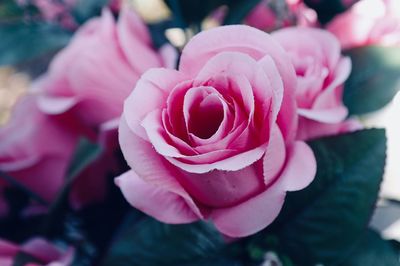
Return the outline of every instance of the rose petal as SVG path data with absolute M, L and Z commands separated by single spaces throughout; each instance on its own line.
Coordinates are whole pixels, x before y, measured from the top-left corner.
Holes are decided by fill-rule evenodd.
M 313 180 L 315 176 L 317 167 L 315 157 L 313 152 L 309 146 L 304 142 L 300 141 L 296 141 L 288 151 L 286 164 L 280 176 L 277 181 L 278 182 L 272 186 L 280 187 L 286 191 L 293 191 L 300 190 L 308 186 Z
M 238 205 L 228 208 L 215 209 L 211 212 L 210 217 L 219 231 L 231 237 L 244 237 L 255 233 L 263 229 L 271 223 L 278 215 L 283 205 L 286 192 L 282 191 L 269 189 Z
M 144 129 L 141 125 L 141 123 L 148 113 L 165 106 L 167 98 L 172 89 L 179 83 L 185 80 L 185 76 L 180 72 L 173 70 L 157 68 L 158 69 L 151 69 L 146 72 L 137 83 L 136 87 L 134 90 L 125 101 L 124 108 L 124 114 L 129 126 L 133 132 L 144 139 L 148 138 Z
M 184 223 L 189 223 L 198 220 L 200 217 L 196 215 L 181 196 L 165 189 L 161 186 L 150 183 L 143 180 L 132 170 L 131 170 L 116 178 L 115 182 L 120 188 L 125 198 L 131 205 L 149 215 L 163 222 L 175 224 Z

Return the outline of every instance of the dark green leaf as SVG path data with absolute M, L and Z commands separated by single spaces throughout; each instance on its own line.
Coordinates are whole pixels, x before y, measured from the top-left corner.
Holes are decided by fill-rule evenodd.
M 51 206 L 49 212 L 48 217 L 44 226 L 45 235 L 49 237 L 53 236 L 58 230 L 62 230 L 63 223 L 62 222 L 64 219 L 69 206 L 68 200 L 68 196 L 72 186 L 75 180 L 83 170 L 84 170 L 100 156 L 102 152 L 102 148 L 98 145 L 94 143 L 92 143 L 83 137 L 79 142 L 76 149 L 69 167 L 67 171 L 67 177 L 65 182 L 58 196 L 54 202 Z
M 207 16 L 214 10 L 220 6 L 227 3 L 230 0 L 193 0 L 189 1 L 185 0 L 165 0 L 165 2 L 173 12 L 174 20 L 177 25 L 178 26 L 183 28 L 188 26 L 192 24 L 198 24 Z
M 311 0 L 303 0 L 306 4 L 317 12 L 319 21 L 323 24 L 327 23 L 328 22 L 335 16 L 340 13 L 344 12 L 349 6 L 350 5 L 344 3 L 350 1 L 340 0 L 317 0 L 319 1 Z M 355 0 L 351 2 L 357 2 L 357 0 Z
M 139 222 L 134 219 L 133 223 L 128 223 L 121 231 L 119 236 L 113 244 L 103 264 L 105 266 L 156 265 L 173 265 L 177 266 L 182 265 L 201 265 L 201 262 L 209 258 L 213 258 L 224 246 L 224 242 L 220 234 L 209 223 L 201 222 L 183 225 L 172 225 L 161 223 L 151 218 L 145 218 Z
M 378 233 L 372 230 L 367 230 L 363 236 L 352 251 L 349 257 L 341 266 L 377 266 L 375 265 L 384 266 L 400 266 L 399 257 L 399 252 L 394 248 L 390 242 L 382 239 Z
M 362 114 L 378 110 L 391 101 L 400 88 L 400 47 L 389 47 L 367 46 L 349 50 L 347 53 L 352 59 L 353 70 L 345 85 L 344 96 L 344 103 L 348 108 L 350 114 Z
M 1 38 L 0 47 L 0 65 L 13 65 L 24 61 L 33 59 L 49 52 L 58 50 L 66 45 L 71 37 L 71 33 L 68 32 L 55 25 L 43 23 L 30 23 L 16 22 L 18 23 L 6 24 L 0 24 L 0 34 Z
M 110 1 L 108 0 L 77 0 L 72 11 L 72 13 L 76 21 L 80 24 L 84 23 L 87 20 L 95 16 L 99 16 L 100 15 L 103 8 Z
M 317 159 L 318 169 L 316 178 L 309 187 L 301 191 L 288 194 L 282 215 L 278 221 L 285 224 L 280 230 L 281 242 L 285 247 L 287 253 L 300 265 L 312 265 L 319 262 L 325 265 L 334 265 L 345 257 L 355 242 L 359 240 L 369 220 L 378 195 L 379 188 L 382 178 L 385 161 L 386 144 L 385 131 L 381 129 L 370 129 L 344 135 L 316 140 L 310 143 Z
M 229 6 L 228 14 L 224 20 L 224 24 L 241 24 L 242 22 L 250 11 L 261 1 L 259 0 L 247 0 L 243 1 L 229 1 L 231 2 Z

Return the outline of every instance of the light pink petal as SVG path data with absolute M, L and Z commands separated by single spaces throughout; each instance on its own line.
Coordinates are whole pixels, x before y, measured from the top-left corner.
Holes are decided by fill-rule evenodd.
M 132 9 L 124 8 L 121 12 L 117 27 L 118 36 L 121 47 L 130 64 L 138 73 L 142 73 L 152 67 L 161 67 L 161 60 L 151 45 L 150 36 L 148 31 L 142 20 L 139 17 Z
M 265 154 L 263 158 L 263 170 L 264 182 L 267 186 L 271 183 L 280 172 L 286 160 L 286 148 L 284 140 L 280 131 L 276 124 L 272 129 L 270 140 Z
M 174 69 L 176 69 L 178 60 L 179 59 L 179 55 L 176 49 L 172 45 L 168 44 L 164 44 L 164 45 L 160 47 L 159 51 L 158 51 L 162 59 L 163 64 L 162 65 L 167 68 Z
M 168 143 L 166 140 L 167 135 L 164 128 L 162 124 L 161 110 L 157 109 L 149 113 L 143 120 L 141 124 L 145 129 L 148 137 L 151 143 L 154 147 L 157 152 L 162 155 L 167 156 L 179 158 L 184 156 L 178 149 Z
M 315 176 L 317 168 L 316 161 L 314 154 L 310 147 L 304 142 L 300 141 L 295 141 L 289 149 L 288 151 L 286 164 L 280 176 L 275 184 L 273 184 L 273 187 L 279 187 L 285 191 L 293 191 L 300 190 L 308 186 L 313 180 Z
M 333 34 L 321 29 L 305 27 L 287 27 L 289 28 L 284 28 L 277 31 L 273 32 L 272 36 L 288 51 L 305 56 L 307 55 L 311 55 L 326 64 L 329 69 L 334 69 L 340 57 L 340 44 Z
M 177 84 L 185 80 L 185 76 L 181 73 L 177 71 L 167 69 L 158 68 L 154 69 L 151 69 L 146 72 L 137 83 L 136 87 L 125 101 L 124 108 L 124 114 L 128 123 L 128 125 L 136 134 L 144 139 L 148 138 L 144 129 L 141 125 L 141 123 L 148 113 L 165 106 L 169 94 Z
M 265 188 L 262 176 L 262 167 L 261 160 L 255 163 L 238 171 L 223 171 L 215 170 L 205 174 L 196 174 L 184 172 L 179 181 L 194 198 L 199 202 L 207 206 L 220 208 L 237 204 L 257 194 Z
M 165 189 L 161 186 L 146 182 L 139 177 L 137 175 L 134 171 L 130 170 L 116 179 L 115 182 L 120 188 L 125 198 L 131 205 L 149 215 L 163 222 L 175 224 L 188 223 L 198 220 L 200 218 L 192 210 L 181 196 Z
M 350 132 L 361 129 L 363 126 L 358 120 L 354 119 L 349 119 L 342 122 L 336 123 L 323 123 L 311 120 L 305 118 L 301 118 L 300 121 L 296 139 L 301 140 L 308 140 L 326 136 L 336 135 L 342 133 Z
M 351 61 L 349 57 L 345 57 L 340 60 L 333 73 L 334 79 L 316 99 L 313 105 L 312 109 L 325 109 L 334 108 L 339 106 L 343 106 L 342 99 L 343 89 L 343 85 L 346 80 L 349 76 L 351 71 Z M 346 118 L 344 116 L 342 119 Z
M 273 119 L 271 120 L 275 121 L 275 117 L 276 117 L 282 104 L 284 89 L 282 79 L 278 71 L 275 63 L 269 55 L 265 55 L 258 63 L 265 71 L 271 83 L 271 87 L 273 92 L 274 99 L 273 104 Z
M 200 210 L 187 193 L 177 181 L 177 179 L 181 172 L 177 169 L 156 152 L 150 143 L 144 140 L 132 132 L 130 130 L 126 122 L 124 117 L 122 117 L 120 122 L 119 133 L 119 138 L 121 149 L 128 164 L 132 169 L 140 178 L 153 185 L 161 188 L 166 191 L 170 192 L 184 198 L 187 203 L 193 211 L 198 217 L 202 217 Z
M 38 97 L 38 105 L 41 110 L 46 113 L 52 115 L 59 114 L 63 113 L 67 111 L 77 104 L 79 101 L 79 99 L 74 97 L 54 97 L 46 95 L 43 94 Z
M 215 209 L 211 212 L 210 217 L 219 231 L 231 237 L 244 237 L 255 233 L 267 227 L 278 215 L 283 205 L 286 192 L 273 189 L 269 189 L 236 206 L 227 208 Z
M 343 121 L 343 119 L 347 116 L 348 112 L 347 108 L 344 106 L 337 106 L 337 107 L 322 109 L 305 109 L 299 108 L 298 110 L 298 114 L 303 117 L 312 120 L 324 123 L 337 123 Z

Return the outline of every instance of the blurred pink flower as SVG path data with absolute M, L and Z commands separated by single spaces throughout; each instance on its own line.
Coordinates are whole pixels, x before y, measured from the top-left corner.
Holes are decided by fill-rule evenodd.
M 348 112 L 342 101 L 343 89 L 343 84 L 350 74 L 351 70 L 351 62 L 349 58 L 341 56 L 340 44 L 334 35 L 325 30 L 312 28 L 293 27 L 275 31 L 272 35 L 285 49 L 289 53 L 296 71 L 297 79 L 296 97 L 300 119 L 297 139 L 303 140 L 340 133 L 347 130 L 353 130 L 356 122 L 349 124 L 342 124 L 346 119 Z
M 345 49 L 360 46 L 371 45 L 400 46 L 400 1 L 396 0 L 361 0 L 344 13 L 337 16 L 327 25 L 327 29 L 337 36 L 344 50 Z
M 9 123 L 0 129 L 0 169 L 9 174 L 35 193 L 50 202 L 55 198 L 65 179 L 65 174 L 79 136 L 77 132 L 70 130 L 77 127 L 72 119 L 64 115 L 55 117 L 49 116 L 43 113 L 37 108 L 35 96 L 28 96 L 23 98 L 17 103 Z M 4 187 L 9 186 L 5 181 L 1 180 L 0 187 L 4 189 Z
M 56 247 L 52 244 L 45 240 L 40 238 L 34 238 L 21 245 L 15 244 L 3 239 L 0 239 L 0 266 L 11 266 L 15 265 L 15 260 L 18 255 L 22 255 L 31 257 L 33 261 L 29 261 L 23 265 L 28 266 L 67 266 L 71 265 L 73 258 L 74 252 L 72 248 L 64 251 Z
M 36 90 L 40 92 L 40 106 L 43 111 L 50 114 L 58 114 L 68 111 L 74 112 L 77 118 L 87 125 L 98 128 L 103 123 L 120 116 L 124 99 L 128 96 L 143 72 L 152 67 L 159 67 L 164 65 L 161 55 L 153 48 L 149 34 L 145 25 L 133 11 L 125 9 L 121 11 L 118 22 L 115 22 L 113 16 L 108 10 L 104 10 L 101 17 L 92 19 L 80 28 L 69 45 L 58 54 L 52 62 L 47 73 L 35 84 Z

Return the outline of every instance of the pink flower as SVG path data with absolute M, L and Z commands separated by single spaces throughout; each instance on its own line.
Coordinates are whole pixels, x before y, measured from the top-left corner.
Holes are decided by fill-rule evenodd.
M 40 102 L 41 109 L 50 114 L 58 114 L 70 110 L 87 125 L 98 127 L 102 123 L 120 116 L 124 99 L 126 98 L 143 72 L 152 67 L 158 67 L 162 65 L 161 56 L 152 48 L 150 37 L 144 24 L 134 12 L 129 10 L 122 10 L 117 24 L 109 10 L 104 10 L 101 18 L 92 19 L 79 30 L 68 47 L 58 54 L 51 64 L 48 72 L 36 85 L 43 95 Z
M 46 115 L 37 108 L 37 96 L 27 95 L 16 105 L 10 122 L 0 129 L 0 169 L 29 189 L 50 203 L 55 199 L 65 182 L 67 172 L 80 137 L 85 137 L 95 141 L 96 137 L 93 131 L 81 124 L 68 114 L 54 115 Z M 112 148 L 105 151 L 103 156 L 79 175 L 73 185 L 70 197 L 70 202 L 75 209 L 97 201 L 103 200 L 106 192 L 105 182 L 107 173 L 112 170 Z M 6 215 L 8 211 L 8 205 L 4 199 L 0 197 L 0 216 Z M 109 133 L 106 129 L 102 128 L 98 138 L 104 138 L 100 144 L 107 148 L 105 141 L 109 138 L 104 136 Z M 0 179 L 0 193 L 4 193 L 5 189 L 12 185 Z
M 35 97 L 27 96 L 20 101 L 16 107 L 9 123 L 0 129 L 0 169 L 10 175 L 31 190 L 46 200 L 51 202 L 55 197 L 59 189 L 64 182 L 66 172 L 78 139 L 78 135 L 69 129 L 76 126 L 71 125 L 72 121 L 64 116 L 52 117 L 42 113 L 37 107 Z M 5 181 L 0 180 L 0 189 L 10 186 Z
M 289 54 L 295 69 L 297 76 L 297 86 L 295 94 L 300 118 L 297 138 L 303 140 L 342 132 L 353 127 L 342 125 L 342 122 L 346 119 L 348 112 L 342 101 L 343 88 L 343 84 L 348 77 L 351 71 L 351 62 L 349 58 L 341 56 L 340 44 L 336 38 L 328 32 L 320 29 L 295 27 L 279 30 L 273 33 L 273 37 L 280 43 Z
M 210 219 L 222 233 L 232 237 L 239 237 L 252 234 L 266 227 L 277 217 L 283 204 L 286 192 L 304 188 L 313 180 L 316 169 L 315 158 L 310 148 L 303 142 L 294 140 L 297 124 L 296 106 L 293 91 L 296 85 L 295 74 L 288 55 L 268 34 L 247 26 L 237 25 L 216 28 L 202 32 L 193 38 L 183 50 L 178 71 L 160 68 L 146 71 L 125 103 L 119 130 L 120 145 L 131 170 L 115 180 L 130 204 L 161 221 L 168 223 L 187 223 L 202 219 Z
M 61 250 L 45 240 L 40 238 L 34 238 L 25 243 L 21 245 L 17 245 L 6 240 L 0 240 L 0 265 L 5 266 L 10 266 L 15 265 L 15 261 L 18 256 L 21 255 L 27 256 L 33 260 L 23 265 L 30 266 L 66 266 L 71 265 L 73 258 L 74 249 L 69 249 L 65 251 Z
M 336 35 L 344 49 L 355 47 L 376 44 L 374 45 L 396 46 L 400 45 L 400 1 L 396 0 L 361 0 L 344 13 L 337 16 L 327 25 L 327 29 Z
M 286 2 L 273 0 L 263 0 L 249 13 L 245 20 L 246 24 L 259 29 L 267 31 L 271 31 L 279 28 L 286 27 L 293 25 L 308 26 L 313 26 L 317 25 L 317 15 L 315 11 L 307 7 L 302 1 L 296 0 L 286 0 Z

